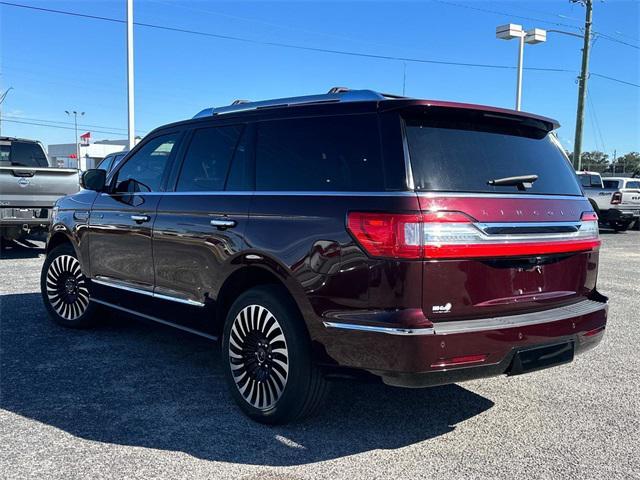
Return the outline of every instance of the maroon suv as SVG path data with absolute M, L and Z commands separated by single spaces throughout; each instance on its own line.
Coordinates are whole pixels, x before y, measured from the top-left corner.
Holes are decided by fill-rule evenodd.
M 332 89 L 328 94 L 231 105 L 203 111 L 192 119 L 157 128 L 138 145 L 111 171 L 89 170 L 83 174 L 83 191 L 57 201 L 40 285 L 45 304 L 54 321 L 69 327 L 85 327 L 100 319 L 102 307 L 114 309 L 220 341 L 224 368 L 235 400 L 250 417 L 266 423 L 290 422 L 319 408 L 331 376 L 367 376 L 395 386 L 421 387 L 501 374 L 515 375 L 565 363 L 601 340 L 606 325 L 607 299 L 596 291 L 599 240 L 596 216 L 553 132 L 558 123 L 545 117 L 491 107 L 403 98 L 362 90 Z

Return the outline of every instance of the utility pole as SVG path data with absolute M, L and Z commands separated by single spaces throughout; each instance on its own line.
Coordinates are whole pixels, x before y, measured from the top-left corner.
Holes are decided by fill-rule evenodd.
M 133 0 L 127 0 L 127 82 L 128 104 L 128 138 L 129 150 L 133 149 L 135 142 L 134 109 L 134 65 L 133 30 Z
M 12 88 L 14 87 L 10 87 L 1 94 L 0 95 L 0 106 L 1 106 L 10 90 L 14 89 Z M 0 135 L 1 133 L 1 123 L 2 119 L 1 114 L 1 110 L 0 113 Z
M 582 170 L 582 162 L 581 158 L 582 150 L 582 139 L 584 120 L 584 108 L 586 100 L 589 59 L 591 40 L 592 14 L 592 0 L 571 0 L 573 3 L 578 2 L 583 4 L 586 10 L 585 15 L 585 22 L 584 41 L 582 53 L 582 62 L 581 71 L 579 79 L 579 86 L 574 147 L 573 158 L 578 170 Z
M 75 135 L 74 140 L 76 148 L 76 156 L 78 164 L 78 168 L 80 169 L 81 165 L 80 152 L 80 148 L 78 140 L 78 134 L 77 117 L 78 115 L 83 116 L 86 112 L 70 111 L 66 111 L 65 109 L 65 113 L 70 116 L 73 115 L 74 119 L 74 127 Z

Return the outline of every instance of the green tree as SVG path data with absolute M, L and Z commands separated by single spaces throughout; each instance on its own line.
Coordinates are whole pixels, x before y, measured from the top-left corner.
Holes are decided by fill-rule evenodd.
M 603 172 L 607 170 L 609 166 L 609 156 L 603 152 L 597 151 L 592 151 L 590 152 L 583 152 L 581 156 L 582 163 L 580 167 L 584 170 L 599 172 Z M 569 156 L 575 168 L 577 169 L 577 162 L 574 161 L 572 152 Z
M 616 174 L 630 175 L 636 172 L 640 175 L 640 152 L 630 152 L 622 156 L 619 156 L 612 162 L 610 171 Z

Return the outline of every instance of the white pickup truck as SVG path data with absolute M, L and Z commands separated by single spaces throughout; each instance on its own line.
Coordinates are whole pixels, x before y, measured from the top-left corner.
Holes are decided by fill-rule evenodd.
M 53 204 L 60 197 L 77 192 L 79 188 L 78 170 L 72 169 L 51 168 L 42 145 L 37 141 L 8 137 L 0 137 L 0 241 L 3 245 L 10 241 L 19 239 L 31 232 L 48 229 Z
M 578 171 L 576 173 L 586 195 L 589 199 L 598 215 L 601 224 L 606 225 L 617 231 L 626 231 L 632 223 L 640 218 L 640 179 L 616 177 L 611 177 L 603 179 L 598 172 Z

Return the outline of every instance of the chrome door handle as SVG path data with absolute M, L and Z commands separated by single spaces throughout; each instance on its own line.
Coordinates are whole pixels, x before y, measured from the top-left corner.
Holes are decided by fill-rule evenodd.
M 211 225 L 216 227 L 221 230 L 228 228 L 232 228 L 236 226 L 236 221 L 228 219 L 215 219 L 210 221 Z
M 136 222 L 138 223 L 147 222 L 150 220 L 150 216 L 146 215 L 131 215 L 130 218 Z

